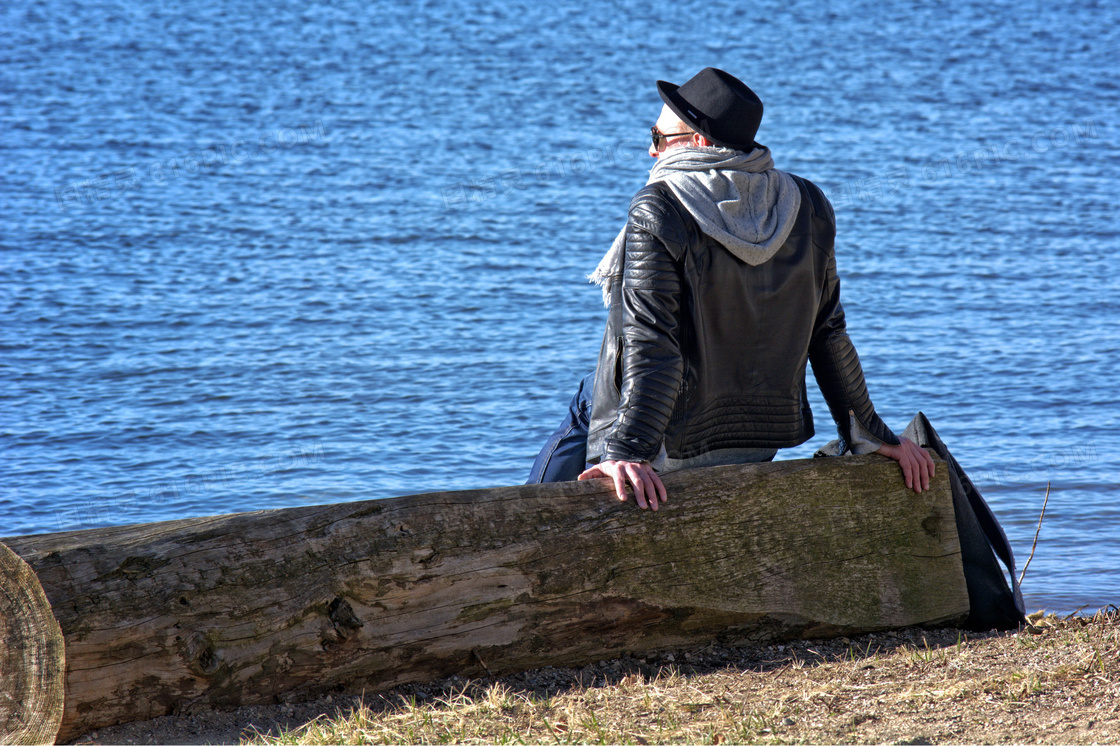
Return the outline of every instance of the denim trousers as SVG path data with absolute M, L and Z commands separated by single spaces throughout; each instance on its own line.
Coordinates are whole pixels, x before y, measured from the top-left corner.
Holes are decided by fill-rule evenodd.
M 549 438 L 534 462 L 527 484 L 573 481 L 590 465 L 585 462 L 593 393 L 594 375 L 593 371 L 580 382 L 578 390 L 571 400 L 566 418 Z

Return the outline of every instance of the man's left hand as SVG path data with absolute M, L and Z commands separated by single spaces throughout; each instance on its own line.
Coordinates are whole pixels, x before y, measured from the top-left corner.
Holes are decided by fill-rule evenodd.
M 647 462 L 604 461 L 581 473 L 577 479 L 581 481 L 595 478 L 608 477 L 613 480 L 616 494 L 620 501 L 627 501 L 626 481 L 632 484 L 638 506 L 643 509 L 651 508 L 657 512 L 659 502 L 664 503 L 667 499 L 665 487 L 659 477 Z
M 902 469 L 906 486 L 918 493 L 929 489 L 929 479 L 934 476 L 935 464 L 932 458 L 927 452 L 912 441 L 906 438 L 900 438 L 900 444 L 896 446 L 884 443 L 876 452 L 898 461 Z

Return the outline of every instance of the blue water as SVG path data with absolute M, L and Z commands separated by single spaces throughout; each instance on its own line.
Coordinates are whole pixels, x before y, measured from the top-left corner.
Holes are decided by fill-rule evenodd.
M 521 482 L 580 379 L 594 364 L 606 313 L 585 278 L 608 245 L 651 164 L 643 143 L 660 107 L 654 80 L 683 81 L 707 64 L 733 71 L 757 90 L 768 109 L 760 132 L 780 166 L 824 185 L 839 215 L 838 257 L 848 318 L 878 410 L 896 430 L 924 410 L 997 512 L 1023 564 L 1047 483 L 1052 484 L 1047 518 L 1024 586 L 1029 607 L 1063 611 L 1120 601 L 1117 362 L 1120 358 L 1117 208 L 1120 11 L 1115 3 L 880 2 L 750 3 L 339 2 L 330 4 L 197 0 L 170 6 L 124 2 L 20 0 L 0 8 L 0 536 Z M 778 458 L 804 457 L 832 437 L 827 408 L 814 391 L 819 435 Z

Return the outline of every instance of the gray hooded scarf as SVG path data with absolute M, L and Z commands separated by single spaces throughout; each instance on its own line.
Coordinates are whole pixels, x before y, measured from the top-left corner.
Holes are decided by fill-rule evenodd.
M 700 229 L 741 260 L 753 266 L 769 260 L 786 241 L 795 221 L 801 202 L 800 190 L 790 175 L 774 168 L 769 148 L 759 147 L 748 153 L 719 147 L 685 146 L 671 149 L 662 154 L 651 171 L 646 185 L 663 181 L 696 221 Z M 611 285 L 622 277 L 626 230 L 624 226 L 589 279 L 603 288 L 604 304 L 609 304 Z

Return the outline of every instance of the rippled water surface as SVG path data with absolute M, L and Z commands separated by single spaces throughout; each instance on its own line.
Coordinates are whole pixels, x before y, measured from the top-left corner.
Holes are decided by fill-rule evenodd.
M 1120 16 L 1116 3 L 814 3 L 390 3 L 188 2 L 176 5 L 32 0 L 0 8 L 0 448 L 0 536 L 520 482 L 581 378 L 595 363 L 605 313 L 585 277 L 605 250 L 650 167 L 643 140 L 660 107 L 654 80 L 682 81 L 707 64 L 733 71 L 758 91 L 768 108 L 760 135 L 781 167 L 825 186 L 839 215 L 838 257 L 849 321 L 879 412 L 899 431 L 919 408 L 927 414 L 999 515 L 1023 564 L 1047 484 L 1051 503 L 1025 587 L 1029 606 L 1065 610 L 1120 601 L 1120 511 L 1116 476 L 1120 291 L 1116 265 Z M 805 457 L 833 436 L 825 404 L 814 391 L 819 435 L 778 458 Z

